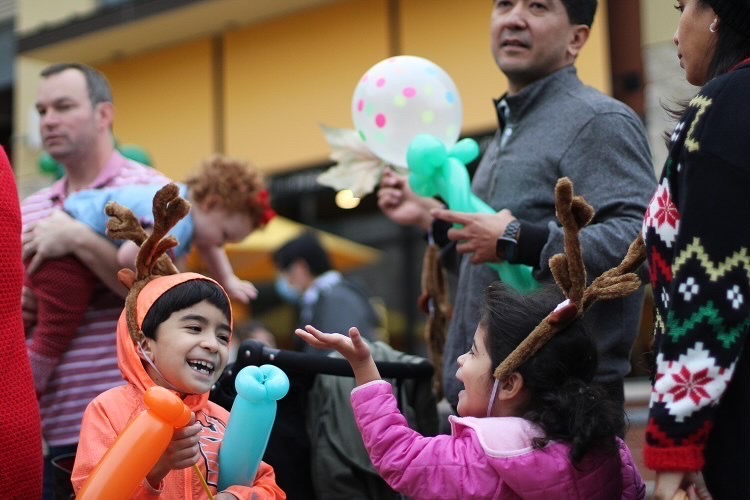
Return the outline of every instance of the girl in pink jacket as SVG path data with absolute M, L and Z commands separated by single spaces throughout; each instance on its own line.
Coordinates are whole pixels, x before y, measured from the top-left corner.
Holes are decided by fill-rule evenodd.
M 560 295 L 549 288 L 533 295 L 522 296 L 498 283 L 487 288 L 480 321 L 470 350 L 458 358 L 457 378 L 464 384 L 457 407 L 460 417 L 450 416 L 452 434 L 426 438 L 409 428 L 405 419 L 400 413 L 390 384 L 381 380 L 369 350 L 356 328 L 350 328 L 349 336 L 323 333 L 311 326 L 295 332 L 314 347 L 337 350 L 351 363 L 357 383 L 351 397 L 355 418 L 374 467 L 393 489 L 414 499 L 559 499 L 645 499 L 645 487 L 626 445 L 616 435 L 623 426 L 623 414 L 597 389 L 589 385 L 597 367 L 597 350 L 573 311 L 573 322 L 562 328 L 533 355 L 501 377 L 494 369 L 503 362 L 519 358 L 517 347 L 544 323 L 552 324 L 556 315 L 563 315 L 574 306 L 568 302 L 555 309 Z

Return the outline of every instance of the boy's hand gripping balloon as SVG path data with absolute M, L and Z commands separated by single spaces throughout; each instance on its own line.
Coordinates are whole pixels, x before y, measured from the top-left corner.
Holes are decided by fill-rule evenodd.
M 276 413 L 277 405 L 276 401 L 284 397 L 289 389 L 289 379 L 281 369 L 272 365 L 246 366 L 237 375 L 235 382 L 237 394 L 231 409 L 230 416 L 219 454 L 219 491 L 233 485 L 245 485 L 251 483 L 255 476 L 268 442 Z
M 112 446 L 93 470 L 77 495 L 77 499 L 129 499 L 133 492 L 155 465 L 166 449 L 173 436 L 174 429 L 184 427 L 191 419 L 191 412 L 178 396 L 159 385 L 147 389 L 144 398 L 147 408 L 128 424 Z

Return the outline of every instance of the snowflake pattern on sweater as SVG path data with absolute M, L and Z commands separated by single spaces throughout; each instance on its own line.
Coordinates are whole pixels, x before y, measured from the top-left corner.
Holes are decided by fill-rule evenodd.
M 671 137 L 670 150 L 659 186 L 645 214 L 643 229 L 655 306 L 654 377 L 644 454 L 647 467 L 657 470 L 701 470 L 704 464 L 703 450 L 713 425 L 716 408 L 730 381 L 750 328 L 750 185 L 750 139 L 748 135 L 750 107 L 747 91 L 750 86 L 750 64 L 710 81 L 693 99 Z

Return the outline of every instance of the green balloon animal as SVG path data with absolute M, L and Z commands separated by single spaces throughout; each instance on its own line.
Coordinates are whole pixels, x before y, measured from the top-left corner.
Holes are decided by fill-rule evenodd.
M 409 145 L 407 152 L 407 162 L 409 169 L 409 185 L 417 195 L 429 197 L 440 196 L 452 211 L 468 213 L 496 213 L 496 211 L 471 192 L 470 180 L 466 165 L 479 155 L 479 145 L 472 139 L 464 139 L 457 142 L 449 151 L 436 137 L 426 134 L 416 136 Z M 530 292 L 538 288 L 539 284 L 533 276 L 531 266 L 501 262 L 486 264 L 496 271 L 503 282 L 522 293 Z

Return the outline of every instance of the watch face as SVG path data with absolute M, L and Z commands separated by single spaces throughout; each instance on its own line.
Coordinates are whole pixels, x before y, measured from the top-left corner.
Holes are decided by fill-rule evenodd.
M 515 239 L 503 236 L 503 237 L 498 238 L 496 245 L 496 255 L 500 258 L 504 260 L 512 263 L 516 256 L 517 247 L 517 243 Z
M 510 262 L 514 262 L 516 255 L 517 247 L 517 243 L 514 239 L 510 239 L 506 244 L 504 253 L 506 261 Z

